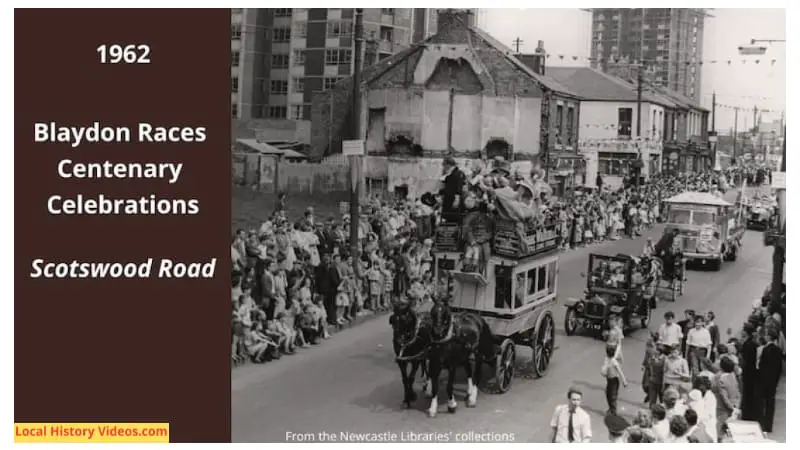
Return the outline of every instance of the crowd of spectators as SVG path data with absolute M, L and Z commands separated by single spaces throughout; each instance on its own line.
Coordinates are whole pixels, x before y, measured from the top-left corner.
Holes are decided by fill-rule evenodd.
M 728 336 L 724 343 L 713 312 L 702 314 L 686 309 L 684 319 L 676 322 L 675 313 L 667 312 L 664 316 L 664 323 L 649 338 L 642 364 L 642 385 L 648 409 L 639 410 L 630 424 L 616 412 L 617 393 L 620 385 L 627 386 L 627 380 L 619 365 L 621 336 L 607 342 L 607 356 L 601 371 L 607 380 L 607 398 L 609 406 L 606 422 L 612 441 L 634 443 L 707 443 L 724 442 L 729 434 L 727 426 L 730 420 L 756 421 L 767 436 L 772 433 L 777 389 L 784 370 L 786 347 L 781 314 L 771 314 L 765 302 L 756 306 L 739 335 L 727 330 Z
M 689 175 L 651 177 L 646 183 L 628 179 L 620 188 L 611 189 L 599 176 L 595 188 L 573 190 L 562 198 L 553 197 L 549 188 L 541 181 L 542 171 L 536 168 L 529 174 L 512 173 L 509 164 L 501 159 L 489 162 L 477 162 L 469 169 L 459 169 L 452 158 L 445 158 L 440 191 L 426 194 L 417 199 L 398 199 L 391 202 L 370 197 L 362 206 L 361 219 L 357 225 L 358 247 L 355 256 L 349 244 L 351 223 L 349 216 L 320 218 L 310 206 L 299 219 L 286 217 L 287 196 L 281 195 L 273 213 L 254 229 L 237 230 L 232 240 L 232 357 L 235 364 L 248 360 L 263 363 L 320 343 L 360 316 L 388 310 L 396 300 L 418 304 L 429 302 L 433 296 L 433 236 L 437 225 L 444 221 L 459 220 L 473 210 L 494 213 L 510 201 L 517 205 L 521 220 L 558 222 L 559 244 L 563 250 L 589 245 L 607 239 L 632 238 L 661 219 L 661 200 L 685 190 L 703 190 L 715 193 L 726 187 L 731 174 L 708 173 Z

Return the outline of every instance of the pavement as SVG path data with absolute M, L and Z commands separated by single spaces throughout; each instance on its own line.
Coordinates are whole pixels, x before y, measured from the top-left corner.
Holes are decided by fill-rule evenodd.
M 553 310 L 557 328 L 556 349 L 548 374 L 537 380 L 526 367 L 531 357 L 531 349 L 518 347 L 517 374 L 508 394 L 494 394 L 481 389 L 476 408 L 466 408 L 464 403 L 465 383 L 463 373 L 457 378 L 456 391 L 459 407 L 455 414 L 446 413 L 444 388 L 440 389 L 439 414 L 434 419 L 426 416 L 428 401 L 420 398 L 411 410 L 402 409 L 402 386 L 391 348 L 391 334 L 387 317 L 377 318 L 343 331 L 324 343 L 271 363 L 238 367 L 232 371 L 232 442 L 345 442 L 348 438 L 360 443 L 373 439 L 382 442 L 468 441 L 513 442 L 548 442 L 550 435 L 549 423 L 554 407 L 565 402 L 566 391 L 572 385 L 579 387 L 584 393 L 583 406 L 591 416 L 594 442 L 609 441 L 602 419 L 607 408 L 604 393 L 604 381 L 600 375 L 604 344 L 588 336 L 566 336 L 563 331 L 564 312 L 563 301 L 569 297 L 580 297 L 586 282 L 579 274 L 586 271 L 590 252 L 610 254 L 622 253 L 640 254 L 646 237 L 659 237 L 663 227 L 657 226 L 638 239 L 607 242 L 563 253 L 560 259 L 558 303 Z M 666 310 L 672 310 L 679 318 L 687 307 L 700 312 L 714 311 L 722 333 L 729 327 L 737 331 L 750 311 L 753 300 L 759 298 L 771 276 L 771 249 L 763 246 L 761 233 L 748 231 L 738 261 L 725 263 L 720 272 L 689 271 L 684 295 L 675 302 L 660 300 L 650 328 L 657 329 Z M 631 383 L 621 390 L 619 402 L 621 415 L 631 416 L 644 406 L 640 367 L 648 331 L 636 330 L 629 334 L 624 343 L 624 370 Z M 785 390 L 782 386 L 778 398 L 773 440 L 786 442 Z

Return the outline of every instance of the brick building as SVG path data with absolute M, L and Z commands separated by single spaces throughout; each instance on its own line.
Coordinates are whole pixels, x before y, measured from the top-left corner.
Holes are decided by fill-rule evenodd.
M 578 97 L 556 81 L 529 68 L 513 55 L 512 51 L 478 28 L 470 25 L 472 14 L 464 10 L 440 10 L 438 14 L 438 33 L 362 71 L 362 116 L 358 119 L 369 157 L 367 178 L 387 180 L 390 189 L 399 185 L 412 185 L 424 191 L 434 188 L 441 170 L 441 156 L 448 154 L 461 158 L 501 155 L 508 159 L 532 161 L 549 152 L 551 166 L 563 169 L 562 161 L 576 160 L 580 109 Z M 331 90 L 315 94 L 312 103 L 312 150 L 317 158 L 340 153 L 342 140 L 351 138 L 352 79 L 346 79 Z M 560 174 L 566 170 L 552 171 Z
M 241 119 L 262 118 L 300 120 L 310 118 L 311 99 L 314 92 L 329 89 L 337 82 L 353 73 L 353 32 L 354 8 L 285 9 L 271 8 L 252 9 L 232 8 L 231 37 L 232 117 Z M 408 47 L 413 43 L 436 33 L 436 12 L 430 9 L 366 8 L 363 14 L 365 43 L 364 50 L 364 65 L 370 65 Z

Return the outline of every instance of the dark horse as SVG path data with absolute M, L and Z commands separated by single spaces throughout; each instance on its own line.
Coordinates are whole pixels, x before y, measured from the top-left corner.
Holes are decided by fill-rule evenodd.
M 421 374 L 424 381 L 423 390 L 429 388 L 431 383 L 427 376 L 426 363 L 427 353 L 430 342 L 430 321 L 428 315 L 418 314 L 407 304 L 396 304 L 389 321 L 393 331 L 393 347 L 397 364 L 401 372 L 404 389 L 404 399 L 403 403 L 406 408 L 410 408 L 412 404 L 417 398 L 413 385 L 416 376 L 417 370 L 421 368 Z
M 457 406 L 454 394 L 454 382 L 457 368 L 464 367 L 467 372 L 467 407 L 475 407 L 481 375 L 481 367 L 484 361 L 494 361 L 495 352 L 493 335 L 484 319 L 475 313 L 466 313 L 452 314 L 447 298 L 436 301 L 430 312 L 431 320 L 431 344 L 429 352 L 429 371 L 432 382 L 431 402 L 428 412 L 429 417 L 435 417 L 438 411 L 438 379 L 443 366 L 448 372 L 447 390 L 448 400 L 448 412 L 454 413 Z

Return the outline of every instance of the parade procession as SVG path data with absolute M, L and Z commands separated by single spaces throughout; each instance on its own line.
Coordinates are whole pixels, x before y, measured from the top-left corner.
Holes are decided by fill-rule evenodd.
M 235 222 L 232 240 L 232 430 L 234 442 L 423 442 L 662 443 L 785 442 L 786 289 L 785 268 L 785 126 L 781 115 L 782 160 L 755 157 L 771 147 L 732 137 L 732 157 L 726 160 L 725 139 L 714 130 L 712 115 L 688 89 L 677 91 L 647 81 L 629 60 L 628 76 L 591 67 L 553 67 L 541 41 L 532 55 L 510 50 L 470 20 L 471 12 L 438 10 L 438 30 L 420 42 L 365 67 L 355 78 L 365 94 L 354 99 L 350 77 L 318 94 L 312 104 L 310 158 L 319 143 L 319 162 L 292 162 L 254 151 L 241 156 L 241 183 L 233 188 L 254 205 Z M 341 178 L 343 196 L 331 201 Z M 365 117 L 361 124 L 344 117 Z M 251 165 L 261 174 L 248 176 Z

